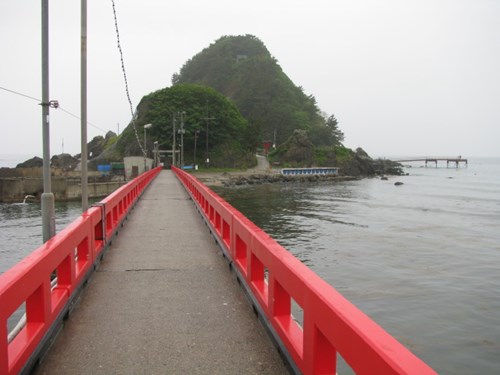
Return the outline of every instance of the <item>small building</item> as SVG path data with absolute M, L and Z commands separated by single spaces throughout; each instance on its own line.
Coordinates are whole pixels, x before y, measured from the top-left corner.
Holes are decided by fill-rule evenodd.
M 112 174 L 117 175 L 123 176 L 125 175 L 124 170 L 124 163 L 122 162 L 112 162 L 110 163 L 111 167 L 111 170 Z
M 124 157 L 124 164 L 125 178 L 128 180 L 132 179 L 145 172 L 146 171 L 151 169 L 153 164 L 153 159 L 149 158 L 145 159 L 141 156 L 131 156 L 127 157 Z

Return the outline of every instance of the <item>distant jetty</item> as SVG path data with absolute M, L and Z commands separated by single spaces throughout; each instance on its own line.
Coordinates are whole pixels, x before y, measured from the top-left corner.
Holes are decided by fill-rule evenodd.
M 459 156 L 460 157 L 454 158 L 448 158 L 444 157 L 438 158 L 419 158 L 399 160 L 394 160 L 400 163 L 409 162 L 425 162 L 425 167 L 428 167 L 429 162 L 430 164 L 434 163 L 434 166 L 437 168 L 440 161 L 446 162 L 447 168 L 451 165 L 452 167 L 459 168 L 462 163 L 466 168 L 468 165 L 468 159 L 465 159 Z

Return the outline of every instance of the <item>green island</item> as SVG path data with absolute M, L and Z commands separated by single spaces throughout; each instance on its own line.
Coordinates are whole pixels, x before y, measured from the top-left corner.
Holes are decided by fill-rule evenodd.
M 199 174 L 210 172 L 225 176 L 244 171 L 253 174 L 263 174 L 264 170 L 276 170 L 287 167 L 338 167 L 340 176 L 361 177 L 402 173 L 399 165 L 388 160 L 374 160 L 360 148 L 353 150 L 343 146 L 344 135 L 335 116 L 321 111 L 313 95 L 308 95 L 288 77 L 260 39 L 251 35 L 222 37 L 187 61 L 172 77 L 171 85 L 145 95 L 138 104 L 134 118 L 119 136 L 110 131 L 106 136 L 95 137 L 89 144 L 89 170 L 96 169 L 98 165 L 120 162 L 127 156 L 144 156 L 142 138 L 144 127 L 148 123 L 146 150 L 152 150 L 156 141 L 159 150 L 171 150 L 178 147 L 182 136 L 183 165 L 199 165 Z M 72 170 L 78 163 L 79 156 L 59 155 L 52 158 L 52 165 Z M 17 167 L 30 167 L 39 166 L 41 159 L 35 158 Z M 265 155 L 266 161 L 265 167 L 261 166 L 256 155 Z M 167 166 L 172 162 L 171 155 L 162 160 Z

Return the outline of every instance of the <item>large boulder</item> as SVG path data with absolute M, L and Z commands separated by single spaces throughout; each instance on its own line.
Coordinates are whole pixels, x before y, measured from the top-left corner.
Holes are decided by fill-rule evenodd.
M 58 155 L 54 155 L 51 159 L 51 166 L 55 168 L 59 168 L 65 171 L 70 171 L 74 170 L 77 166 L 79 162 L 79 160 L 73 157 L 69 154 L 62 154 Z
M 43 159 L 42 159 L 39 157 L 36 156 L 32 158 L 16 165 L 16 168 L 33 168 L 42 167 L 43 165 Z
M 94 137 L 87 145 L 87 158 L 89 161 L 94 159 L 101 155 L 113 142 L 117 137 L 116 133 L 112 132 L 113 131 L 108 131 L 104 137 L 99 135 Z M 77 154 L 73 157 L 80 159 L 81 158 L 81 154 Z

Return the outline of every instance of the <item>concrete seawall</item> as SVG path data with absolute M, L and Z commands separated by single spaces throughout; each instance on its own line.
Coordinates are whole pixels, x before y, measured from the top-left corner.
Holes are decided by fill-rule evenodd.
M 0 202 L 22 202 L 26 195 L 32 195 L 36 198 L 40 197 L 43 191 L 43 179 L 39 178 L 0 178 Z M 81 197 L 81 179 L 64 177 L 52 177 L 52 191 L 57 201 L 76 200 Z M 108 195 L 125 183 L 124 181 L 93 182 L 89 181 L 88 186 L 88 190 L 89 198 L 103 197 Z

